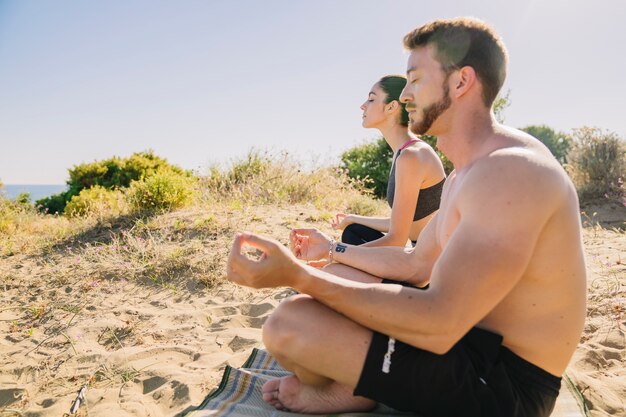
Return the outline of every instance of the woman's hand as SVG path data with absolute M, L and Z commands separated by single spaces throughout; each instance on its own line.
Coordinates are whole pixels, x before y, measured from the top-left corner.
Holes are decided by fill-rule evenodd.
M 328 258 L 329 254 L 330 243 L 332 239 L 323 233 L 316 229 L 293 229 L 290 234 L 290 243 L 292 253 L 299 259 L 309 261 L 314 260 L 324 260 Z
M 341 213 L 337 213 L 339 214 L 336 214 L 335 218 L 331 220 L 331 224 L 334 230 L 342 230 L 350 224 L 353 223 L 352 216 L 347 214 Z

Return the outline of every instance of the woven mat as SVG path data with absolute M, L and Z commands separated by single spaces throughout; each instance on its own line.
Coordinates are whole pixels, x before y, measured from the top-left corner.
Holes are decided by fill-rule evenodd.
M 227 366 L 219 387 L 207 397 L 197 409 L 185 415 L 185 417 L 289 417 L 306 416 L 302 414 L 279 411 L 264 402 L 261 397 L 261 387 L 267 380 L 289 375 L 265 350 L 254 349 L 245 364 L 239 369 Z M 585 417 L 584 408 L 575 388 L 569 379 L 565 376 L 562 386 L 552 417 Z M 417 416 L 410 413 L 403 413 L 381 405 L 369 413 L 348 413 L 327 415 L 327 417 L 343 416 L 348 417 L 379 417 L 402 416 Z

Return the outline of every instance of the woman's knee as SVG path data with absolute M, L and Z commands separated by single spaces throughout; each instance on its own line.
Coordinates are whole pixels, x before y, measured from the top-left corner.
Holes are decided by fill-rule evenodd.
M 341 239 L 343 243 L 347 243 L 353 245 L 360 245 L 364 243 L 379 239 L 385 235 L 379 231 L 358 223 L 352 223 L 345 228 L 342 234 L 342 238 Z
M 358 245 L 362 244 L 362 240 L 359 231 L 361 225 L 356 223 L 352 223 L 345 227 L 342 233 L 341 240 L 342 242 L 354 245 Z

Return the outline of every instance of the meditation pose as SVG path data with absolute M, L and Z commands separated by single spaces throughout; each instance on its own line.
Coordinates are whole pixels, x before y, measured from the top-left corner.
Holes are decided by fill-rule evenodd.
M 400 94 L 406 84 L 406 77 L 389 75 L 382 78 L 373 86 L 361 108 L 363 112 L 363 127 L 378 129 L 394 153 L 391 172 L 388 180 L 387 199 L 392 210 L 390 217 L 372 217 L 341 213 L 336 215 L 333 228 L 343 230 L 341 241 L 348 244 L 371 246 L 405 246 L 409 238 L 414 244 L 420 233 L 439 207 L 445 174 L 440 158 L 428 144 L 409 133 L 408 126 L 408 114 L 403 103 L 399 101 Z
M 415 248 L 356 246 L 333 242 L 317 230 L 296 230 L 294 249 L 297 257 L 277 241 L 249 233 L 236 234 L 228 265 L 228 277 L 234 282 L 255 288 L 289 286 L 301 293 L 282 302 L 264 324 L 263 341 L 268 351 L 293 375 L 265 383 L 262 397 L 276 408 L 309 413 L 327 413 L 369 410 L 379 403 L 425 416 L 547 417 L 551 413 L 560 388 L 561 376 L 578 344 L 586 314 L 586 278 L 577 195 L 571 180 L 545 146 L 529 135 L 497 123 L 490 108 L 505 79 L 507 54 L 500 37 L 483 22 L 468 18 L 433 21 L 407 34 L 403 42 L 408 51 L 407 84 L 400 97 L 409 112 L 412 133 L 437 135 L 439 147 L 456 167 L 445 183 L 439 211 L 422 231 Z M 321 271 L 305 264 L 298 259 L 331 259 L 331 265 Z M 241 250 L 248 245 L 264 252 L 260 259 L 250 259 Z

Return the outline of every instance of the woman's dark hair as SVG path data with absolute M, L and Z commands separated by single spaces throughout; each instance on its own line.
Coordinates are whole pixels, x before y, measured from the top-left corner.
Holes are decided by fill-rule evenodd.
M 398 75 L 389 75 L 381 78 L 377 83 L 386 95 L 385 103 L 389 103 L 393 101 L 397 101 L 401 108 L 400 117 L 400 124 L 407 127 L 409 122 L 409 117 L 405 107 L 405 104 L 400 102 L 400 96 L 407 82 L 406 77 Z

